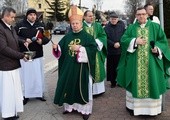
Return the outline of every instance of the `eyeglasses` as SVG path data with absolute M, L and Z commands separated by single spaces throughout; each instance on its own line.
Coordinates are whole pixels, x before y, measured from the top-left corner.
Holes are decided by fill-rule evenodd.
M 143 13 L 139 14 L 135 14 L 138 16 L 145 16 L 146 14 L 147 13 Z

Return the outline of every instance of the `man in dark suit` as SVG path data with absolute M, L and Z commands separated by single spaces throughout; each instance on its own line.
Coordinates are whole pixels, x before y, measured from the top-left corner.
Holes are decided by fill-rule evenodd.
M 22 53 L 19 52 L 18 39 L 17 35 L 14 29 L 11 25 L 14 22 L 16 14 L 15 10 L 12 8 L 6 7 L 2 12 L 2 18 L 0 21 L 0 108 L 2 116 L 2 118 L 7 119 L 13 120 L 18 118 L 17 113 L 18 112 L 23 112 L 23 97 L 21 88 L 21 84 L 19 71 L 21 66 L 19 60 L 22 59 L 26 60 L 26 58 L 27 56 Z

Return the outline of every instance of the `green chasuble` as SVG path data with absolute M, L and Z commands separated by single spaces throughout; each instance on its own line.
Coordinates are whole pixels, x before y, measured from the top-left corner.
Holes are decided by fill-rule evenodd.
M 97 50 L 97 46 L 94 40 L 94 38 L 83 30 L 82 30 L 78 33 L 69 32 L 68 34 L 67 34 L 60 40 L 59 45 L 61 48 L 61 55 L 59 59 L 58 77 L 58 81 L 56 90 L 55 94 L 54 103 L 59 105 L 60 106 L 64 105 L 63 104 L 63 103 L 67 103 L 71 105 L 74 103 L 85 104 L 90 101 L 89 100 L 89 86 L 88 88 L 89 82 L 89 74 L 94 75 L 95 59 L 95 55 Z M 77 52 L 71 51 L 69 46 L 74 44 L 79 45 L 85 47 L 87 53 L 88 59 L 88 63 L 81 63 L 77 62 Z
M 169 86 L 168 83 L 169 74 L 168 69 L 170 66 L 170 51 L 168 46 L 168 42 L 165 34 L 161 28 L 161 26 L 148 20 L 147 25 L 143 28 L 141 28 L 138 22 L 129 26 L 123 36 L 122 35 L 121 44 L 122 52 L 119 64 L 117 69 L 118 71 L 117 80 L 118 84 L 125 88 L 128 91 L 132 93 L 133 97 L 138 98 L 149 98 L 158 99 L 160 95 L 164 93 Z M 132 39 L 139 37 L 143 37 L 147 42 L 148 43 L 142 46 L 140 45 L 139 44 L 135 52 L 131 53 L 127 51 L 127 50 Z M 150 41 L 154 41 L 156 46 L 161 50 L 162 54 L 162 59 L 159 59 L 156 55 L 151 52 L 151 48 Z
M 102 24 L 96 23 L 98 22 L 92 23 L 92 26 L 90 27 L 89 28 L 85 22 L 83 22 L 83 27 L 86 32 L 90 34 L 95 38 L 93 39 L 99 39 L 101 43 L 102 42 L 103 43 L 103 47 L 101 51 L 98 50 L 96 54 L 96 58 L 94 59 L 96 59 L 95 72 L 95 77 L 93 78 L 95 83 L 100 82 L 101 82 L 105 79 L 106 75 L 105 66 L 105 61 L 107 54 L 107 37 L 105 32 L 101 25 Z

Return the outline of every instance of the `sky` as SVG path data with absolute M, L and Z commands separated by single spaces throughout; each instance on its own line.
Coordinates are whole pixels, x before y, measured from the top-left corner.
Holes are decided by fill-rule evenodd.
M 123 11 L 124 6 L 124 2 L 123 1 L 125 0 L 102 0 L 103 3 L 101 9 L 102 11 L 111 10 L 118 10 Z M 95 0 L 81 0 L 81 5 L 81 6 L 85 7 L 84 6 L 89 8 L 90 9 L 93 7 L 94 3 Z M 79 2 L 80 0 L 72 0 L 70 1 L 77 5 L 79 5 Z
M 124 7 L 124 2 L 123 1 L 125 0 L 103 0 L 102 10 L 105 10 L 103 11 L 108 10 L 118 10 L 123 11 Z

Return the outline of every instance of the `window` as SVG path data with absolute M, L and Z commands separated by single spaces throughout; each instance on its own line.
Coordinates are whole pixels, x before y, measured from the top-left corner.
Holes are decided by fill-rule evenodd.
M 41 4 L 39 2 L 38 7 L 40 10 L 41 8 Z

